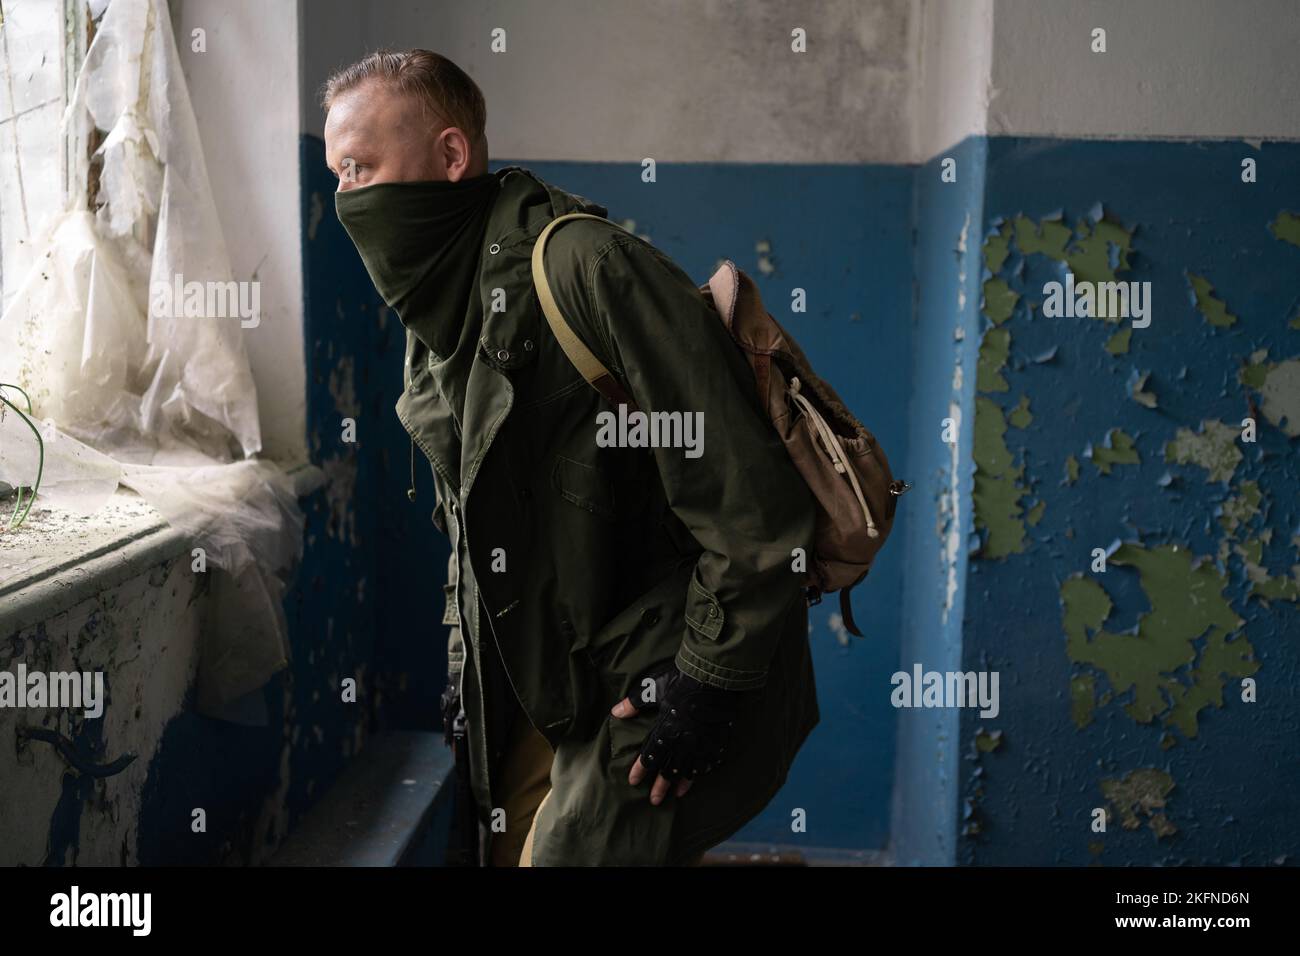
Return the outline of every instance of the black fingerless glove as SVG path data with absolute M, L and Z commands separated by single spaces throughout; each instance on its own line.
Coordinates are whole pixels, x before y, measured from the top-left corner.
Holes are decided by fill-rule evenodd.
M 670 780 L 681 778 L 691 779 L 711 772 L 728 757 L 727 746 L 738 707 L 739 692 L 725 690 L 705 684 L 679 671 L 673 663 L 645 671 L 637 680 L 631 696 L 632 704 L 644 712 L 658 710 L 659 717 L 640 750 L 640 760 L 647 769 Z M 655 682 L 647 686 L 646 678 Z

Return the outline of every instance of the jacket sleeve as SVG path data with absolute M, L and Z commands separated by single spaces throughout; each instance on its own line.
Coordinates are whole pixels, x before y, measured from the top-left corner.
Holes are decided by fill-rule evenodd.
M 752 370 L 696 284 L 672 260 L 641 239 L 619 232 L 585 258 L 586 292 L 572 322 L 595 353 L 603 359 L 643 412 L 683 412 L 703 425 L 697 456 L 680 447 L 653 450 L 669 505 L 703 547 L 686 594 L 683 639 L 675 661 L 681 671 L 713 686 L 740 691 L 761 687 L 790 614 L 803 603 L 804 568 L 811 560 L 815 519 L 814 500 L 758 401 Z M 796 566 L 796 549 L 803 549 L 804 561 Z

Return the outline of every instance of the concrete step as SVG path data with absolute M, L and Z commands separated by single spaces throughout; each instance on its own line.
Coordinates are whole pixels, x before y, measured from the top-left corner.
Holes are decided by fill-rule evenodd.
M 455 776 L 452 753 L 437 732 L 389 732 L 370 739 L 362 753 L 350 762 L 341 776 L 289 835 L 268 866 L 435 866 L 444 864 L 452 818 Z

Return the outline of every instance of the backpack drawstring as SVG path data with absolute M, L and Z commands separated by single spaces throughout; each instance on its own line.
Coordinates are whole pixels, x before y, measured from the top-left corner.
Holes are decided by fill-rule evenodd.
M 415 475 L 415 447 L 413 437 L 410 442 L 410 486 L 408 489 L 408 499 L 413 502 L 416 500 Z
M 879 537 L 879 531 L 874 521 L 868 504 L 863 493 L 855 471 L 850 465 L 839 439 L 816 408 L 800 392 L 800 380 L 793 376 L 786 392 L 803 411 L 816 430 L 837 472 L 847 475 L 855 495 L 863 511 L 869 537 L 874 538 Z

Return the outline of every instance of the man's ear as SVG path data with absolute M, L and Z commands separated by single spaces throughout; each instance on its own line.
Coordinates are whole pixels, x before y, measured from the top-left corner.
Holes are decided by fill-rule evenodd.
M 463 131 L 456 127 L 449 127 L 440 134 L 436 147 L 439 151 L 449 181 L 455 182 L 470 175 L 470 170 L 473 157 L 469 142 Z

